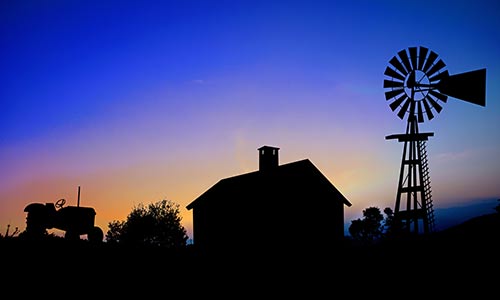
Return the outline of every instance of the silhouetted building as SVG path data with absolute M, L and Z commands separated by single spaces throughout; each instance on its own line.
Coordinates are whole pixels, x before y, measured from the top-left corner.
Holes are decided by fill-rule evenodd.
M 331 245 L 344 239 L 344 205 L 351 206 L 351 204 L 342 194 L 318 169 L 310 160 L 306 159 L 290 163 L 279 165 L 278 147 L 263 146 L 259 150 L 259 170 L 236 176 L 222 179 L 188 205 L 187 209 L 193 211 L 193 240 L 196 247 L 209 250 L 236 247 L 244 249 L 307 249 L 327 244 Z

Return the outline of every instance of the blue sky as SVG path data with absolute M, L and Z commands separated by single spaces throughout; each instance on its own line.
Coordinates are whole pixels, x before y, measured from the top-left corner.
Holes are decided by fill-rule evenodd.
M 8 224 L 24 228 L 24 207 L 31 202 L 54 202 L 61 198 L 75 201 L 77 187 L 82 185 L 82 203 L 97 208 L 96 221 L 105 231 L 110 220 L 124 220 L 135 204 L 170 199 L 184 207 L 220 179 L 257 170 L 257 148 L 265 144 L 280 147 L 280 163 L 309 158 L 354 205 L 345 211 L 346 222 L 361 216 L 362 210 L 369 206 L 385 207 L 394 205 L 402 146 L 395 141 L 385 141 L 385 135 L 404 132 L 405 125 L 388 106 L 383 90 L 384 71 L 390 59 L 400 50 L 414 46 L 425 46 L 439 54 L 451 74 L 487 68 L 486 108 L 450 98 L 436 118 L 421 125 L 421 130 L 436 133 L 428 142 L 434 205 L 438 208 L 500 197 L 500 160 L 499 83 L 500 77 L 500 3 L 493 1 L 185 1 L 3 1 L 0 5 L 1 82 L 0 155 L 0 231 Z M 187 229 L 192 228 L 190 212 L 182 211 Z

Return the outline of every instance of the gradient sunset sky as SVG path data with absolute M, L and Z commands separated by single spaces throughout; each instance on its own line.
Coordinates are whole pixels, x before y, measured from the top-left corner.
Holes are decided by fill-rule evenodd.
M 391 111 L 384 95 L 384 71 L 390 59 L 399 51 L 409 47 L 424 46 L 437 53 L 451 75 L 483 68 L 487 68 L 486 107 L 481 107 L 451 97 L 433 120 L 421 124 L 420 131 L 434 132 L 427 145 L 434 206 L 440 208 L 500 197 L 500 2 L 476 0 L 464 1 L 126 1 L 21 1 L 7 0 L 0 3 L 0 232 L 4 235 L 7 225 L 25 230 L 25 206 L 34 202 L 54 202 L 64 197 L 69 205 L 76 205 L 78 186 L 82 186 L 80 205 L 96 208 L 96 225 L 107 231 L 109 221 L 125 219 L 135 205 L 169 199 L 180 205 L 183 224 L 192 238 L 192 216 L 185 206 L 221 179 L 258 170 L 258 147 L 266 145 L 280 147 L 280 164 L 309 158 L 353 205 L 345 208 L 346 227 L 369 206 L 394 207 L 403 144 L 384 136 L 404 132 L 406 124 Z M 267 206 L 256 198 L 255 205 Z

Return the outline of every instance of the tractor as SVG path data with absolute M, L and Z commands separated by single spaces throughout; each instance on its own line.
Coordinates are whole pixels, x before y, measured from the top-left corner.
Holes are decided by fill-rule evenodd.
M 43 236 L 47 229 L 53 228 L 65 231 L 64 238 L 70 240 L 79 240 L 81 235 L 86 235 L 89 242 L 102 242 L 104 237 L 102 229 L 94 225 L 96 212 L 93 207 L 82 207 L 79 205 L 80 195 L 80 186 L 78 192 L 78 206 L 68 206 L 64 207 L 66 200 L 60 199 L 54 203 L 31 203 L 25 207 L 24 212 L 27 212 L 26 223 L 26 233 L 33 237 Z

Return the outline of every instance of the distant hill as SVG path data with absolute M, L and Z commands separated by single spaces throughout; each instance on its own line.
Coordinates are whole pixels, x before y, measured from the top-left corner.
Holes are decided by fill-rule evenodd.
M 500 203 L 497 199 L 486 199 L 482 200 L 471 201 L 470 203 L 465 203 L 458 205 L 442 208 L 435 208 L 434 212 L 436 220 L 436 230 L 440 231 L 456 225 L 458 225 L 472 218 L 479 216 L 496 212 L 494 208 Z
M 495 213 L 495 207 L 500 204 L 499 199 L 491 198 L 485 199 L 472 200 L 469 202 L 465 202 L 461 204 L 447 207 L 434 208 L 436 230 L 441 231 L 460 224 L 470 219 L 487 214 Z M 348 229 L 351 224 L 352 220 L 345 223 L 345 227 L 344 232 L 345 236 L 350 236 Z
M 450 238 L 454 240 L 471 240 L 482 239 L 486 240 L 491 238 L 492 240 L 499 241 L 500 237 L 500 213 L 495 212 L 474 217 L 454 226 L 452 226 L 440 231 L 441 234 Z

